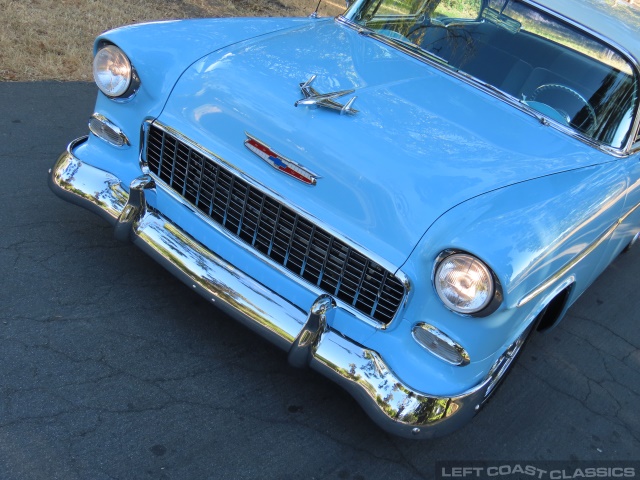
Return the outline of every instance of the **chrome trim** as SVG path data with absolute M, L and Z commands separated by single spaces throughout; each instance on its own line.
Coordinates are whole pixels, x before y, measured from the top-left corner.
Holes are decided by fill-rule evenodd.
M 313 348 L 316 348 L 321 334 L 327 331 L 327 316 L 336 306 L 335 300 L 328 294 L 319 296 L 310 309 L 309 316 L 304 326 L 293 343 L 289 351 L 288 360 L 291 365 L 302 368 L 308 366 L 312 355 Z
M 130 185 L 129 196 L 127 203 L 118 217 L 114 229 L 114 234 L 117 239 L 123 241 L 129 240 L 133 229 L 133 225 L 140 215 L 141 212 L 145 212 L 147 208 L 144 192 L 147 189 L 151 189 L 155 188 L 155 181 L 148 175 L 143 175 L 133 180 Z
M 448 397 L 434 397 L 413 390 L 394 374 L 385 363 L 383 358 L 376 352 L 353 342 L 332 329 L 320 335 L 317 346 L 314 350 L 310 365 L 314 369 L 345 388 L 360 404 L 375 422 L 387 432 L 409 438 L 429 439 L 444 435 L 464 425 L 476 414 L 481 405 L 491 378 L 487 377 L 475 387 L 461 394 Z
M 457 366 L 467 366 L 470 362 L 470 358 L 466 350 L 459 344 L 453 340 L 447 335 L 437 328 L 429 324 L 423 323 L 417 323 L 412 329 L 412 335 L 415 341 L 422 347 L 430 353 L 447 363 Z M 445 343 L 460 355 L 461 361 L 456 363 L 449 360 L 438 354 L 438 352 L 430 348 L 417 336 L 419 330 L 423 330 Z
M 458 395 L 446 396 L 429 395 L 408 386 L 389 368 L 380 354 L 353 341 L 332 328 L 333 299 L 329 295 L 320 296 L 308 310 L 291 302 L 255 280 L 206 248 L 158 212 L 147 206 L 144 199 L 145 191 L 154 187 L 145 174 L 133 180 L 131 190 L 137 192 L 131 198 L 118 178 L 110 173 L 83 162 L 73 155 L 73 148 L 85 141 L 87 137 L 72 142 L 50 170 L 49 187 L 61 198 L 99 214 L 113 225 L 130 226 L 129 236 L 135 244 L 206 299 L 288 352 L 290 361 L 296 365 L 306 364 L 340 385 L 353 395 L 370 417 L 383 429 L 393 434 L 410 438 L 431 438 L 443 435 L 461 427 L 473 417 L 481 404 L 491 378 L 487 378 L 476 386 Z
M 527 294 L 517 303 L 516 307 L 521 307 L 533 299 L 561 278 L 577 265 L 581 261 L 603 243 L 627 217 L 640 207 L 640 203 L 630 210 L 600 235 L 596 239 L 556 272 Z
M 330 109 L 339 111 L 341 115 L 346 114 L 353 115 L 359 112 L 351 107 L 357 97 L 353 97 L 343 105 L 336 101 L 335 99 L 354 92 L 354 89 L 345 90 L 322 94 L 315 90 L 311 85 L 317 76 L 314 74 L 305 82 L 299 84 L 301 91 L 305 97 L 295 102 L 294 107 L 301 105 L 316 107 L 320 106 Z
M 90 120 L 88 123 L 89 130 L 97 137 L 109 144 L 119 148 L 131 145 L 130 141 L 121 129 L 103 115 L 98 113 L 93 113 L 90 118 Z M 119 137 L 123 144 L 117 144 L 112 142 L 107 138 L 103 137 L 98 131 L 94 130 L 93 122 L 91 121 L 94 119 L 103 124 L 108 128 L 113 131 L 116 136 Z
M 99 176 L 95 174 L 94 168 L 85 164 L 74 156 L 72 151 L 87 140 L 88 136 L 83 136 L 71 142 L 68 146 L 66 152 L 61 155 L 54 168 L 50 170 L 49 184 L 56 194 L 65 200 L 75 204 L 79 204 L 113 224 L 117 219 L 126 205 L 129 195 L 122 187 L 119 179 L 110 173 L 101 171 Z
M 634 123 L 630 130 L 629 138 L 623 148 L 614 148 L 596 141 L 567 126 L 560 123 L 550 117 L 544 115 L 503 91 L 464 72 L 450 68 L 446 61 L 417 47 L 414 49 L 383 35 L 368 35 L 373 38 L 437 69 L 469 84 L 533 117 L 538 119 L 545 125 L 551 126 L 567 135 L 603 152 L 618 158 L 623 158 L 635 153 L 633 146 L 634 140 L 640 132 L 640 100 L 636 108 Z M 546 8 L 530 0 L 520 0 L 581 30 L 598 39 L 622 55 L 635 70 L 637 82 L 640 86 L 640 62 L 626 49 L 581 24 L 575 22 L 552 10 Z M 334 20 L 361 34 L 365 28 L 343 15 L 338 15 Z
M 140 87 L 141 83 L 140 77 L 139 77 L 135 68 L 132 63 L 131 67 L 132 69 L 132 74 L 131 83 L 129 89 L 122 96 L 116 97 L 112 97 L 105 94 L 111 101 L 122 104 L 130 102 L 136 95 Z
M 490 380 L 486 389 L 484 403 L 499 385 L 504 376 L 517 358 L 529 335 L 535 327 L 536 324 L 534 316 L 534 320 L 527 327 L 523 333 L 519 335 L 517 339 L 511 344 L 507 348 L 498 358 L 490 370 L 488 377 Z
M 398 267 L 383 259 L 375 253 L 333 230 L 324 222 L 310 214 L 300 209 L 277 192 L 266 187 L 214 153 L 186 137 L 176 130 L 157 121 L 146 121 L 146 125 L 151 124 L 171 134 L 203 155 L 230 170 L 252 186 L 263 193 L 272 196 L 302 217 L 320 227 L 339 240 L 366 256 L 398 278 L 405 287 L 405 295 L 394 317 L 386 324 L 365 315 L 351 306 L 338 299 L 336 301 L 340 308 L 348 312 L 359 320 L 380 330 L 385 330 L 392 326 L 402 315 L 407 305 L 411 284 L 409 277 Z M 166 186 L 165 182 L 148 170 L 145 157 L 146 131 L 148 127 L 143 126 L 145 138 L 141 152 L 141 168 L 144 173 L 148 173 L 156 182 L 156 187 L 160 189 L 226 238 L 271 267 L 277 270 L 291 280 L 304 284 L 306 288 L 320 296 L 326 293 L 321 289 L 289 271 L 285 268 L 264 255 L 256 255 L 255 249 L 232 234 L 201 212 L 171 188 Z
M 383 258 L 376 253 L 341 233 L 336 231 L 333 227 L 317 217 L 299 207 L 282 195 L 282 193 L 267 186 L 238 168 L 237 166 L 214 153 L 200 144 L 192 140 L 173 128 L 164 124 L 157 120 L 154 121 L 150 119 L 145 121 L 145 124 L 150 124 L 167 132 L 174 136 L 211 160 L 218 163 L 228 169 L 255 188 L 263 193 L 271 196 L 280 202 L 285 204 L 297 214 L 311 222 L 319 226 L 335 237 L 373 260 L 378 264 L 396 275 L 402 280 L 409 281 L 408 277 L 400 270 L 400 266 L 392 263 Z M 144 147 L 141 151 L 141 167 L 143 171 L 147 170 Z M 143 124 L 143 131 L 144 139 L 146 139 L 146 126 Z M 145 140 L 140 145 L 145 145 Z

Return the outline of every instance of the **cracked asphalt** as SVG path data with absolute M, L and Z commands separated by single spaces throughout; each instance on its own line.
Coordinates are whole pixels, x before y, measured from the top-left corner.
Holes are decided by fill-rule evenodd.
M 96 215 L 58 199 L 47 187 L 47 170 L 70 140 L 86 133 L 96 91 L 92 83 L 0 83 L 0 272 L 0 479 L 180 479 L 235 478 L 323 479 L 432 478 L 437 460 L 640 460 L 640 298 L 639 294 L 640 249 L 621 256 L 580 299 L 557 329 L 535 337 L 498 394 L 472 423 L 449 437 L 423 443 L 391 437 L 377 428 L 346 393 L 314 372 L 290 368 L 285 354 L 207 304 L 132 245 L 115 242 L 111 228 Z

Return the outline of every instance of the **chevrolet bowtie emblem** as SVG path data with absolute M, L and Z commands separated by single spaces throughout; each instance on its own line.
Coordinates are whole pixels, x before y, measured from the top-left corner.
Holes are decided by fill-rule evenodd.
M 275 169 L 292 177 L 308 185 L 316 185 L 317 181 L 321 177 L 303 166 L 277 153 L 264 143 L 245 131 L 247 138 L 244 143 L 246 147 Z
M 300 84 L 300 88 L 304 96 L 305 97 L 295 102 L 295 106 L 301 105 L 312 106 L 319 106 L 339 111 L 342 114 L 349 114 L 353 115 L 359 111 L 350 107 L 352 106 L 357 97 L 354 96 L 343 105 L 334 99 L 353 93 L 353 89 L 321 94 L 312 87 L 311 84 L 315 79 L 317 75 L 312 75 L 310 79 L 305 82 Z

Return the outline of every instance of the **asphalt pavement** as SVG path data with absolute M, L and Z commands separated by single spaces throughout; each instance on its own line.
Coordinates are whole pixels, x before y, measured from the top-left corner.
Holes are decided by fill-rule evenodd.
M 47 171 L 71 139 L 85 134 L 97 90 L 89 83 L 0 83 L 0 479 L 187 479 L 228 478 L 328 479 L 433 478 L 436 460 L 530 461 L 553 460 L 640 460 L 640 279 L 640 248 L 618 258 L 572 308 L 559 327 L 535 337 L 497 395 L 467 427 L 447 437 L 431 441 L 413 441 L 389 436 L 373 424 L 349 395 L 311 370 L 292 369 L 283 353 L 206 303 L 135 247 L 115 240 L 111 228 L 96 215 L 58 199 L 47 187 Z

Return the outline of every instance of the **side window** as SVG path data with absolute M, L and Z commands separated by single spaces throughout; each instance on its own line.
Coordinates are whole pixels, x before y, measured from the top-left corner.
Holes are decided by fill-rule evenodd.
M 382 2 L 375 11 L 375 16 L 403 16 L 414 15 L 418 11 L 422 9 L 425 2 L 424 0 L 388 0 Z
M 478 18 L 479 16 L 481 5 L 481 0 L 469 0 L 465 1 L 455 0 L 442 0 L 438 5 L 431 17 L 440 18 L 444 17 L 446 18 L 465 19 L 472 20 Z

